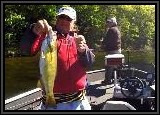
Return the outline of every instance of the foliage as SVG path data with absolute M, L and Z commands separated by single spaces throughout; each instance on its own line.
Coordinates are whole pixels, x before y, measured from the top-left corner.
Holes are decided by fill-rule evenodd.
M 110 17 L 115 16 L 117 20 L 119 28 L 120 28 L 122 36 L 122 47 L 124 50 L 129 48 L 130 49 L 134 49 L 138 50 L 147 48 L 154 49 L 155 47 L 155 6 L 153 5 L 69 5 L 67 6 L 71 6 L 76 9 L 77 13 L 77 24 L 79 28 L 80 32 L 79 34 L 83 34 L 85 37 L 88 44 L 90 48 L 96 48 L 97 44 L 101 45 L 100 44 L 100 39 L 105 36 L 106 31 L 106 27 L 105 22 L 106 18 Z M 39 19 L 46 18 L 44 19 L 48 20 L 49 24 L 54 24 L 56 20 L 56 13 L 59 8 L 67 5 L 41 5 L 27 4 L 25 5 L 22 4 L 18 5 L 5 5 L 4 9 L 5 15 L 5 52 L 12 51 L 18 52 L 19 50 L 19 42 L 21 37 L 26 29 L 30 24 L 34 23 Z

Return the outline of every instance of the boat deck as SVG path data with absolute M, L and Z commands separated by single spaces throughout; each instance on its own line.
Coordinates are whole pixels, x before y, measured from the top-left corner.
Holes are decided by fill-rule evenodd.
M 100 69 L 102 70 L 97 70 L 88 72 L 88 78 L 87 76 L 88 80 L 87 78 L 88 82 L 87 93 L 86 92 L 87 96 L 87 97 L 89 101 L 93 108 L 94 109 L 98 109 L 102 108 L 102 107 L 106 101 L 111 100 L 112 100 L 113 94 L 113 90 L 114 84 L 108 85 L 102 85 L 101 82 L 102 81 L 105 79 L 105 69 Z

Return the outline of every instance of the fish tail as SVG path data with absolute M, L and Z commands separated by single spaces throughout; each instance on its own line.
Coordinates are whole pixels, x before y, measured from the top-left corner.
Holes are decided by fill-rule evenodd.
M 54 97 L 55 96 L 49 95 L 46 96 L 46 100 L 45 104 L 48 106 L 56 106 L 56 101 Z

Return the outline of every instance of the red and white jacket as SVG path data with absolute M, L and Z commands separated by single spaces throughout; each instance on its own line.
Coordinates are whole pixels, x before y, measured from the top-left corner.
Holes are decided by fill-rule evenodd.
M 75 42 L 75 38 L 69 34 L 68 34 L 65 36 L 59 33 L 57 33 L 57 50 L 58 48 L 57 54 L 58 58 L 57 63 L 57 75 L 56 77 L 53 91 L 56 93 L 70 93 L 85 89 L 86 83 L 86 70 L 83 64 L 79 59 L 79 53 L 77 50 L 76 44 Z M 31 48 L 31 54 L 35 54 L 36 53 L 40 50 L 41 44 L 45 37 L 45 35 L 41 35 L 43 36 L 38 36 L 34 41 Z

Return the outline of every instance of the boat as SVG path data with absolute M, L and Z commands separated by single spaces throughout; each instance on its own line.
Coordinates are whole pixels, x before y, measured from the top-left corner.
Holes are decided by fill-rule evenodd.
M 87 74 L 87 78 L 86 95 L 90 103 L 92 110 L 99 110 L 104 111 L 113 110 L 117 110 L 148 111 L 156 111 L 157 109 L 155 90 L 156 85 L 155 82 L 155 72 L 149 72 L 135 68 L 130 65 L 123 64 L 123 55 L 113 55 L 111 56 L 106 56 L 105 59 L 105 63 L 115 66 L 113 77 L 112 79 L 113 83 L 106 85 L 101 83 L 103 79 L 104 81 L 105 75 L 105 68 L 98 70 L 88 71 Z M 5 100 L 5 109 L 6 111 L 11 110 L 39 110 L 39 105 L 42 100 L 42 92 L 41 88 L 36 88 Z M 120 67 L 114 65 L 121 65 Z

